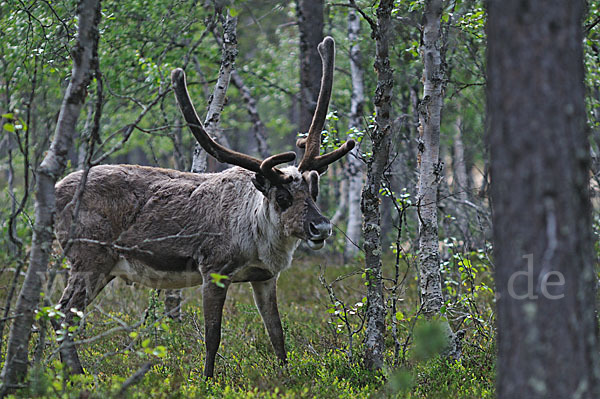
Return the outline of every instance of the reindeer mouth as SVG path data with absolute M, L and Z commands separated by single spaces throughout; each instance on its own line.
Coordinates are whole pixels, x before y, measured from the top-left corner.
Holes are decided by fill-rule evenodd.
M 308 239 L 310 240 L 306 240 L 308 247 L 313 250 L 318 250 L 322 248 L 325 244 L 325 239 L 314 239 L 316 240 Z

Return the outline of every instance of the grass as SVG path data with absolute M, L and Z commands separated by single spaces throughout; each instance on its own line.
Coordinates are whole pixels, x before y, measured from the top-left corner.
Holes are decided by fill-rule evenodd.
M 494 349 L 491 345 L 492 339 L 482 341 L 475 328 L 469 328 L 464 343 L 463 361 L 459 362 L 450 361 L 438 356 L 421 359 L 411 355 L 413 340 L 408 341 L 406 359 L 394 367 L 393 341 L 391 337 L 391 323 L 388 319 L 386 365 L 381 371 L 368 371 L 361 367 L 363 331 L 354 336 L 353 362 L 348 359 L 348 337 L 334 311 L 341 308 L 332 304 L 328 292 L 319 282 L 320 261 L 326 281 L 331 282 L 338 276 L 352 274 L 348 278 L 333 285 L 336 296 L 349 305 L 362 303 L 365 289 L 359 263 L 337 264 L 299 253 L 291 270 L 282 273 L 279 283 L 279 306 L 286 337 L 289 365 L 284 370 L 277 362 L 258 312 L 254 306 L 250 284 L 238 284 L 231 287 L 225 306 L 221 345 L 214 380 L 206 381 L 201 377 L 204 358 L 203 325 L 200 288 L 184 289 L 183 321 L 177 322 L 162 317 L 163 297 L 152 290 L 128 286 L 119 281 L 112 282 L 88 310 L 85 326 L 78 334 L 79 339 L 89 339 L 121 326 L 141 325 L 135 329 L 124 328 L 103 338 L 81 345 L 79 353 L 87 374 L 70 379 L 65 376 L 56 352 L 57 346 L 53 332 L 48 334 L 40 365 L 31 371 L 29 388 L 16 392 L 15 397 L 104 398 L 108 397 L 155 398 L 182 398 L 195 397 L 218 398 L 347 398 L 387 397 L 412 398 L 492 398 L 494 389 Z M 401 343 L 411 334 L 418 301 L 414 276 L 410 271 L 398 310 L 404 315 L 397 320 Z M 119 391 L 124 381 L 148 361 L 153 365 L 141 380 L 121 395 Z M 352 326 L 359 327 L 362 308 L 358 306 L 356 315 L 348 315 Z M 6 272 L 0 277 L 0 285 L 6 286 L 10 278 Z M 40 336 L 35 333 L 30 347 L 32 354 Z M 480 298 L 483 306 L 490 306 L 490 298 Z M 60 287 L 51 296 L 59 295 Z

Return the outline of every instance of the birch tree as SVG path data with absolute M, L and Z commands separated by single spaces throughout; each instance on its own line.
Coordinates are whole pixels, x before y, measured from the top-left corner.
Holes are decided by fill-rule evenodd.
M 437 207 L 438 203 L 437 193 L 439 184 L 443 176 L 443 164 L 440 159 L 440 135 L 441 115 L 446 79 L 442 52 L 444 46 L 441 27 L 441 19 L 443 8 L 443 0 L 426 0 L 425 5 L 422 41 L 420 50 L 424 65 L 423 76 L 423 97 L 418 106 L 419 120 L 419 153 L 418 157 L 419 177 L 417 196 L 417 208 L 419 224 L 419 282 L 421 301 L 421 309 L 426 318 L 430 319 L 440 314 L 443 302 L 443 298 L 440 265 Z M 447 333 L 448 342 L 447 355 L 456 358 L 460 358 L 460 345 L 446 320 L 443 324 Z
M 27 373 L 28 359 L 28 348 L 35 311 L 38 304 L 43 281 L 52 247 L 55 207 L 55 197 L 54 186 L 57 180 L 64 172 L 67 162 L 67 155 L 71 146 L 80 112 L 85 100 L 88 85 L 98 62 L 97 50 L 99 33 L 98 26 L 100 19 L 100 0 L 81 0 L 77 7 L 78 25 L 76 44 L 72 52 L 73 64 L 70 81 L 65 93 L 59 114 L 53 140 L 49 149 L 37 170 L 37 186 L 35 192 L 35 220 L 29 265 L 25 279 L 20 291 L 15 310 L 15 319 L 11 327 L 4 367 L 2 371 L 2 385 L 0 396 L 19 385 L 24 379 Z
M 345 169 L 347 181 L 347 229 L 346 233 L 347 237 L 344 253 L 344 257 L 354 257 L 358 252 L 359 248 L 357 245 L 360 240 L 362 224 L 362 218 L 360 212 L 360 197 L 363 181 L 363 164 L 359 157 L 359 147 L 357 146 L 352 151 L 346 159 Z M 355 10 L 350 10 L 348 16 L 348 38 L 351 45 L 350 50 L 350 64 L 352 84 L 352 90 L 349 129 L 354 132 L 360 131 L 362 123 L 363 111 L 365 99 L 364 92 L 364 85 L 363 70 L 361 62 L 361 55 L 358 40 L 360 33 L 360 19 Z
M 231 80 L 234 85 L 239 91 L 246 106 L 247 111 L 253 124 L 253 130 L 257 145 L 258 152 L 262 158 L 266 158 L 270 156 L 271 153 L 267 141 L 267 134 L 266 127 L 262 121 L 258 112 L 257 101 L 252 94 L 250 89 L 245 83 L 243 79 L 235 69 L 231 75 Z
M 487 105 L 491 161 L 494 249 L 496 280 L 498 347 L 497 376 L 497 397 L 501 399 L 516 398 L 600 398 L 597 318 L 595 312 L 595 301 L 597 278 L 594 267 L 589 190 L 590 152 L 586 122 L 582 28 L 584 1 L 493 0 L 488 2 L 488 70 Z
M 228 87 L 234 71 L 235 60 L 238 52 L 237 47 L 237 35 L 236 30 L 237 22 L 237 18 L 233 17 L 228 14 L 223 24 L 223 39 L 217 38 L 217 42 L 222 46 L 222 54 L 218 78 L 213 91 L 204 124 L 207 133 L 212 137 L 223 143 L 224 138 L 220 133 L 220 119 L 224 106 Z M 182 299 L 182 295 L 181 290 L 165 290 L 165 313 L 169 314 L 172 319 L 180 319 L 180 310 Z M 206 173 L 208 168 L 207 159 L 207 152 L 196 142 L 193 154 L 191 172 L 198 173 Z
M 225 103 L 226 94 L 234 67 L 236 57 L 238 52 L 237 47 L 237 36 L 236 32 L 237 18 L 233 17 L 228 14 L 223 24 L 223 35 L 222 54 L 218 78 L 211 96 L 207 114 L 204 123 L 207 133 L 212 137 L 217 137 L 217 140 L 222 142 L 223 138 L 219 133 L 219 126 L 221 114 Z M 207 154 L 198 143 L 195 144 L 191 171 L 197 173 L 203 173 L 207 171 Z
M 445 79 L 440 50 L 442 46 L 440 20 L 442 12 L 442 0 L 427 0 L 425 7 L 421 53 L 424 65 L 423 80 L 423 97 L 418 106 L 419 118 L 419 175 L 418 190 L 419 250 L 419 283 L 423 314 L 430 316 L 438 314 L 443 302 L 439 264 L 437 204 L 437 191 L 439 182 L 442 177 L 442 164 L 439 158 L 439 152 L 440 144 L 439 140 L 443 94 Z

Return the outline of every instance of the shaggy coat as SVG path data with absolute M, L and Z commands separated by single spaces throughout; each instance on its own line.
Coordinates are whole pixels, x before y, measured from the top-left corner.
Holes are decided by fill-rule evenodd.
M 266 280 L 276 276 L 291 264 L 292 256 L 301 239 L 306 239 L 305 228 L 307 215 L 318 212 L 309 188 L 315 176 L 303 177 L 294 166 L 282 169 L 285 174 L 293 177 L 286 190 L 294 197 L 288 209 L 282 209 L 275 197 L 278 191 L 273 187 L 263 194 L 253 184 L 254 173 L 238 167 L 214 174 L 197 174 L 165 169 L 128 165 L 104 165 L 91 168 L 82 198 L 72 246 L 67 255 L 74 272 L 89 272 L 105 277 L 119 277 L 155 288 L 181 288 L 199 284 L 213 272 L 227 276 L 231 282 Z M 83 172 L 74 172 L 56 184 L 57 209 L 58 213 L 57 235 L 62 246 L 66 247 L 72 220 L 72 201 Z

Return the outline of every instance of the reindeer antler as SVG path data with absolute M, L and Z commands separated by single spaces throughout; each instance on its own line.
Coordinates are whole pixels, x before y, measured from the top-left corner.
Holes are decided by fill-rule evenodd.
M 296 158 L 295 152 L 287 152 L 271 156 L 263 161 L 248 155 L 234 151 L 223 146 L 214 141 L 207 133 L 195 110 L 190 98 L 187 88 L 185 72 L 180 68 L 173 70 L 171 76 L 174 92 L 181 111 L 192 133 L 198 142 L 206 151 L 220 162 L 232 164 L 263 175 L 275 185 L 278 185 L 291 182 L 292 177 L 284 177 L 283 173 L 275 168 L 276 165 L 292 161 Z
M 329 153 L 319 156 L 321 143 L 321 134 L 326 118 L 329 103 L 332 91 L 334 63 L 335 49 L 335 44 L 334 39 L 328 36 L 318 45 L 318 50 L 322 60 L 322 74 L 321 85 L 317 104 L 309 130 L 307 137 L 297 140 L 297 146 L 301 148 L 305 148 L 305 153 L 298 167 L 301 173 L 308 170 L 315 170 L 323 174 L 327 169 L 328 165 L 341 158 L 354 148 L 355 144 L 354 140 L 349 140 L 339 148 Z

